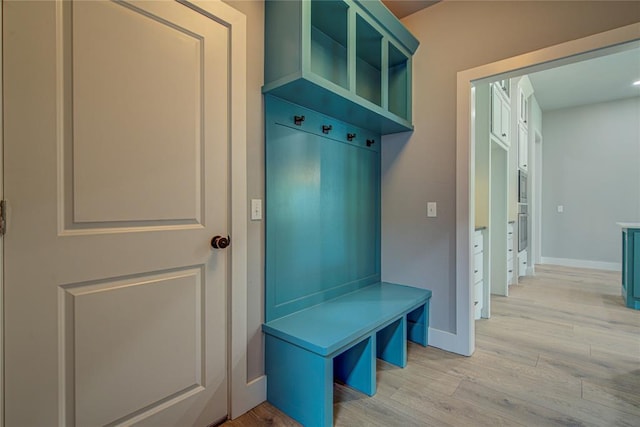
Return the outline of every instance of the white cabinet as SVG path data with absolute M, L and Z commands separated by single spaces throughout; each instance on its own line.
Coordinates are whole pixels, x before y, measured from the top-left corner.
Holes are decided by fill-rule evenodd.
M 510 285 L 514 283 L 514 271 L 515 267 L 514 262 L 514 222 L 509 222 L 507 226 L 507 284 Z
M 518 253 L 518 276 L 521 277 L 526 275 L 527 273 L 527 250 L 524 250 Z
M 510 144 L 510 121 L 511 113 L 510 102 L 509 97 L 504 95 L 504 91 L 498 83 L 492 84 L 491 109 L 491 132 L 508 147 Z
M 518 159 L 518 166 L 520 170 L 527 171 L 528 169 L 528 130 L 526 126 L 522 123 L 518 123 L 518 153 L 517 151 Z
M 484 272 L 483 266 L 484 262 L 483 255 L 484 257 L 484 245 L 483 230 L 476 230 L 474 234 L 474 273 L 473 277 L 474 289 L 474 319 L 480 319 L 483 306 L 484 282 L 483 278 Z
M 528 126 L 527 122 L 529 113 L 529 97 L 532 91 L 532 88 L 528 79 L 523 78 L 518 84 L 517 127 L 518 127 L 517 132 L 517 148 L 518 168 L 524 171 L 528 171 Z

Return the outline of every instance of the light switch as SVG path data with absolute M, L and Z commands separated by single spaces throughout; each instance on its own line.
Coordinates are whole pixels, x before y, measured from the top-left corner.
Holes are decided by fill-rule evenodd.
M 563 213 L 564 209 L 563 205 L 558 205 L 557 208 L 557 212 L 559 213 Z
M 251 220 L 262 220 L 262 200 L 260 199 L 251 199 Z
M 427 205 L 427 217 L 436 217 L 437 215 L 437 203 L 435 202 L 428 202 Z

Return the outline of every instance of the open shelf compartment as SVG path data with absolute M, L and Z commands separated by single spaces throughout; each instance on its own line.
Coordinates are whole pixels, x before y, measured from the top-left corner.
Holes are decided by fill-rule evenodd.
M 361 97 L 377 105 L 381 106 L 381 97 L 382 89 L 381 79 L 382 75 L 381 71 L 382 67 L 382 35 L 361 16 L 357 15 L 356 21 L 356 94 Z
M 410 92 L 409 81 L 409 58 L 390 42 L 388 48 L 388 110 L 394 114 L 405 119 L 409 120 L 409 96 Z
M 317 75 L 329 81 L 346 89 L 348 88 L 348 58 L 347 54 L 348 24 L 348 5 L 342 2 L 324 1 L 312 1 L 311 6 L 311 71 Z

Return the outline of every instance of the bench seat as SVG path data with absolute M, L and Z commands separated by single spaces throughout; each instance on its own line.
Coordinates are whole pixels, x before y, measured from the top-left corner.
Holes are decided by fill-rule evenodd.
M 263 324 L 265 335 L 265 353 L 267 381 L 267 400 L 306 426 L 331 426 L 333 422 L 333 378 L 369 395 L 375 394 L 376 388 L 375 358 L 379 358 L 401 367 L 406 366 L 406 344 L 407 338 L 426 347 L 428 340 L 428 304 L 432 291 L 383 282 L 379 282 L 342 296 Z

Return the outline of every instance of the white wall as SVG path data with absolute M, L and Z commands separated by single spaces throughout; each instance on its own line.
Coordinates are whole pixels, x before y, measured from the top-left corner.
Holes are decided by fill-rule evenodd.
M 455 222 L 456 214 L 456 73 L 485 64 L 640 21 L 640 10 L 634 2 L 597 1 L 557 2 L 486 2 L 444 1 L 407 17 L 402 21 L 421 42 L 414 58 L 413 108 L 415 132 L 386 136 L 382 145 L 382 272 L 384 280 L 432 289 L 431 327 L 443 331 L 456 332 Z M 438 201 L 438 218 L 426 218 L 426 201 Z
M 640 97 L 623 100 L 543 112 L 543 129 L 544 143 L 542 177 L 542 257 L 607 263 L 621 263 L 620 228 L 615 225 L 619 221 L 640 221 Z M 563 205 L 564 213 L 557 213 L 557 205 Z

